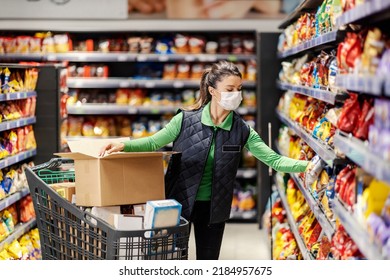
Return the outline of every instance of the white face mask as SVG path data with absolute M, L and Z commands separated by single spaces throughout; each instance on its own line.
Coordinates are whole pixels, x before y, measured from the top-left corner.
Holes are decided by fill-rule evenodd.
M 239 106 L 242 100 L 242 91 L 236 91 L 234 92 L 220 92 L 221 98 L 221 99 L 218 103 L 223 109 L 228 110 L 236 110 Z

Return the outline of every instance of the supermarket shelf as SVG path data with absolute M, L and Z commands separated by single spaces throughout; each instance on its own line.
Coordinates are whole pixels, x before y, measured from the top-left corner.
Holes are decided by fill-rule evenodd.
M 288 202 L 287 204 L 287 199 L 282 186 L 281 186 L 277 183 L 277 188 L 280 197 L 285 209 L 288 222 L 297 242 L 299 248 L 305 260 L 314 260 L 314 259 L 313 255 L 309 252 L 300 234 L 299 233 L 297 225 L 294 219 L 292 214 Z
M 344 25 L 357 22 L 371 18 L 376 18 L 379 14 L 383 14 L 387 19 L 390 18 L 390 13 L 388 13 L 390 8 L 390 0 L 370 0 L 348 11 L 344 12 L 341 16 L 336 19 L 336 26 L 340 27 Z
M 306 12 L 316 11 L 323 1 L 324 0 L 303 0 L 296 8 L 296 9 L 285 18 L 279 26 L 280 30 L 285 28 L 299 18 L 299 16 L 305 13 Z
M 349 234 L 356 244 L 364 256 L 368 259 L 372 260 L 376 260 L 385 259 L 381 252 L 381 249 L 374 243 L 370 241 L 370 237 L 367 230 L 358 222 L 355 218 L 344 206 L 340 200 L 336 197 L 334 200 L 334 205 L 333 209 L 336 215 L 340 220 L 348 234 Z M 388 255 L 387 258 L 390 258 Z
M 333 162 L 338 159 L 334 151 L 328 146 L 324 144 L 323 144 L 314 138 L 307 132 L 296 123 L 294 122 L 282 113 L 278 111 L 277 110 L 277 114 L 282 122 L 284 123 L 290 128 L 310 146 L 328 165 L 332 165 Z
M 291 176 L 300 190 L 304 197 L 310 208 L 314 214 L 317 220 L 320 224 L 323 230 L 327 237 L 331 240 L 335 230 L 333 223 L 331 223 L 322 210 L 317 202 L 306 188 L 305 189 L 301 180 L 300 180 L 296 174 L 291 174 Z
M 238 61 L 246 61 L 256 59 L 256 55 L 248 54 L 141 54 L 137 53 L 115 52 L 106 53 L 100 52 L 70 52 L 66 53 L 31 54 L 4 54 L 0 55 L 0 59 L 20 60 L 43 61 L 59 61 L 82 62 L 173 62 L 177 61 L 196 62 L 215 62 L 219 60 Z
M 251 179 L 256 178 L 257 174 L 257 170 L 254 168 L 240 168 L 242 169 L 238 169 L 236 176 L 238 178 Z
M 278 52 L 278 57 L 281 58 L 285 58 L 290 56 L 295 55 L 307 50 L 314 49 L 325 48 L 327 44 L 331 43 L 336 42 L 339 32 L 338 30 L 333 30 L 335 31 L 332 31 L 312 39 L 302 43 L 296 46 L 284 51 L 280 52 Z
M 153 79 L 143 79 L 121 78 L 67 78 L 67 86 L 70 88 L 127 88 L 131 87 L 132 88 L 136 87 L 141 88 L 195 88 L 199 87 L 199 80 L 175 80 Z M 253 81 L 244 81 L 243 83 L 244 87 L 255 87 L 257 82 Z
M 31 150 L 23 152 L 20 153 L 13 156 L 8 157 L 4 159 L 0 160 L 0 169 L 7 167 L 22 161 L 28 158 L 35 156 L 37 151 L 36 149 L 31 149 Z
M 37 93 L 34 91 L 31 91 L 27 92 L 18 92 L 14 93 L 0 94 L 0 101 L 7 101 L 24 99 L 37 96 Z
M 336 101 L 340 101 L 344 100 L 344 95 L 340 94 L 337 94 L 327 90 L 318 89 L 304 86 L 296 85 L 285 83 L 278 81 L 277 83 L 278 87 L 282 90 L 291 90 L 295 92 L 321 100 L 330 104 L 335 104 Z
M 380 77 L 372 75 L 362 75 L 346 74 L 341 75 L 336 75 L 336 85 L 341 88 L 347 89 L 348 90 L 366 93 L 378 96 L 382 94 L 382 88 L 385 81 Z
M 361 167 L 366 171 L 380 180 L 385 181 L 390 184 L 390 161 L 383 159 L 370 151 L 363 141 L 348 135 L 337 130 L 334 139 L 335 146 L 351 160 Z
M 29 189 L 26 187 L 17 192 L 14 193 L 0 200 L 0 211 L 1 211 L 18 201 L 30 193 Z
M 0 125 L 0 132 L 3 131 L 28 125 L 33 124 L 36 122 L 36 117 L 31 117 L 27 118 L 24 118 L 16 120 L 10 121 L 1 122 Z
M 131 114 L 155 114 L 176 113 L 179 107 L 171 106 L 132 106 L 128 105 L 106 104 L 94 104 L 88 103 L 90 104 L 70 105 L 67 106 L 67 110 L 68 114 L 79 115 L 109 115 L 114 114 L 112 115 L 120 114 L 124 115 Z
M 26 223 L 20 223 L 17 225 L 15 227 L 14 231 L 4 240 L 0 243 L 0 251 L 2 251 L 6 245 L 10 244 L 11 243 L 15 240 L 19 238 L 26 233 L 36 226 L 36 219 L 34 218 L 32 219 Z

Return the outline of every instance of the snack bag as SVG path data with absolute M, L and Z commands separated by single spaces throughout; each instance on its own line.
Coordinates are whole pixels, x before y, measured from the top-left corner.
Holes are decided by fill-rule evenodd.
M 184 54 L 189 53 L 189 48 L 188 43 L 189 39 L 188 37 L 181 34 L 177 34 L 174 39 L 175 48 L 175 52 L 177 53 Z
M 358 123 L 353 132 L 353 135 L 357 138 L 361 139 L 362 140 L 367 140 L 368 136 L 369 126 L 373 124 L 374 122 L 374 108 L 372 104 L 372 100 L 366 99 L 365 98 L 362 108 L 361 113 L 358 120 Z
M 168 79 L 172 80 L 175 79 L 177 73 L 176 72 L 176 64 L 170 64 L 168 63 L 164 65 L 163 75 L 163 79 Z
M 326 163 L 317 155 L 313 157 L 314 158 L 310 161 L 309 165 L 306 170 L 305 175 L 305 188 L 310 189 L 313 184 L 318 178 L 323 169 L 326 165 Z
M 190 77 L 190 65 L 187 63 L 179 63 L 177 67 L 177 73 L 176 78 L 179 79 L 189 79 Z
M 18 241 L 19 240 L 14 240 L 9 246 L 7 249 L 8 252 L 11 257 L 17 260 L 21 259 L 23 256 L 22 248 L 21 247 Z
M 200 37 L 199 37 L 194 36 L 190 37 L 188 41 L 189 49 L 190 53 L 195 54 L 197 54 L 202 53 L 205 46 L 205 41 L 204 39 Z
M 358 100 L 358 95 L 354 93 L 349 93 L 350 98 L 346 100 L 343 107 L 339 118 L 337 123 L 337 127 L 341 130 L 348 133 L 352 132 L 358 124 L 360 112 L 360 106 Z

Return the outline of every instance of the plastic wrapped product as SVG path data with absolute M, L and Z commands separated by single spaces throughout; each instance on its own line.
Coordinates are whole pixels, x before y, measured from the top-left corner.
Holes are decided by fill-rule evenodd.
M 358 120 L 358 124 L 355 128 L 353 132 L 353 135 L 357 138 L 361 139 L 362 140 L 367 140 L 368 136 L 368 134 L 369 126 L 374 123 L 374 108 L 372 104 L 372 100 L 366 99 L 365 98 L 362 108 L 361 113 Z
M 343 107 L 339 118 L 337 123 L 337 127 L 341 130 L 348 133 L 352 132 L 358 124 L 360 112 L 360 106 L 358 100 L 358 95 L 354 93 L 349 93 L 350 98 L 346 100 Z
M 326 165 L 326 163 L 317 155 L 313 157 L 313 158 L 310 162 L 306 172 L 305 173 L 305 187 L 308 189 L 310 189 L 313 184 L 318 178 L 323 169 Z

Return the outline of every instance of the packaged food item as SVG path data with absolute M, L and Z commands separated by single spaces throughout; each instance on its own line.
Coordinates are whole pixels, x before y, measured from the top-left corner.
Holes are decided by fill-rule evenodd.
M 20 53 L 25 54 L 30 52 L 30 48 L 29 46 L 30 40 L 30 36 L 17 36 L 15 40 L 16 40 L 16 53 Z
M 243 93 L 243 100 L 242 104 L 243 106 L 252 107 L 256 107 L 256 92 L 251 90 L 244 90 Z
M 0 260 L 14 260 L 14 258 L 9 254 L 7 250 L 3 249 L 0 253 Z
M 359 120 L 359 116 L 361 112 L 360 107 L 358 100 L 358 95 L 354 93 L 349 93 L 350 98 L 346 100 L 343 107 L 339 118 L 337 123 L 337 127 L 341 130 L 345 132 L 349 133 L 353 131 L 357 125 Z
M 4 47 L 5 51 L 5 53 L 16 53 L 17 47 L 17 42 L 15 38 L 8 37 L 4 37 L 3 40 Z
M 134 106 L 139 106 L 143 104 L 146 94 L 144 90 L 142 89 L 135 89 L 130 91 L 129 101 L 129 105 Z
M 140 51 L 140 44 L 141 38 L 137 36 L 132 36 L 127 39 L 127 41 L 129 48 L 129 52 L 132 53 L 139 53 Z
M 326 163 L 317 155 L 313 157 L 313 158 L 306 169 L 305 176 L 305 188 L 310 189 L 313 184 L 318 178 L 320 174 L 326 165 Z
M 159 54 L 170 54 L 175 53 L 175 50 L 173 48 L 173 40 L 170 38 L 165 37 L 158 40 L 156 42 L 155 52 Z
M 335 186 L 335 192 L 338 193 L 340 199 L 346 203 L 347 205 L 352 207 L 356 202 L 356 171 L 357 171 L 356 167 L 352 166 L 353 165 L 349 165 L 343 169 L 338 175 L 336 179 Z
M 192 105 L 195 101 L 195 94 L 193 90 L 187 89 L 182 92 L 182 105 L 185 106 Z
M 377 70 L 381 56 L 385 46 L 385 42 L 382 37 L 382 31 L 378 28 L 373 28 L 369 30 L 365 39 L 363 51 L 361 57 L 361 72 L 364 73 L 375 74 Z
M 176 64 L 166 63 L 168 64 L 164 64 L 163 79 L 168 79 L 172 80 L 176 78 L 177 73 Z
M 200 80 L 202 76 L 203 72 L 203 66 L 202 64 L 198 64 L 196 63 L 191 66 L 191 79 L 196 79 Z
M 368 99 L 364 99 L 362 108 L 361 113 L 359 117 L 357 125 L 354 130 L 353 133 L 354 136 L 362 140 L 367 140 L 368 138 L 368 134 L 369 126 L 373 124 L 374 122 L 374 109 L 372 100 Z
M 341 73 L 348 73 L 350 69 L 353 69 L 357 60 L 360 59 L 362 52 L 362 34 L 358 34 L 350 32 L 348 32 L 345 40 L 338 45 L 337 54 L 337 61 L 338 67 Z
M 252 38 L 244 38 L 243 41 L 243 53 L 246 54 L 254 54 L 255 52 L 255 40 Z
M 239 54 L 243 53 L 243 39 L 242 37 L 238 35 L 234 35 L 233 37 L 232 35 L 231 41 L 232 53 L 235 54 Z
M 190 65 L 187 63 L 179 63 L 177 66 L 177 73 L 176 78 L 179 79 L 189 79 L 190 77 Z
M 62 53 L 70 51 L 69 44 L 70 39 L 68 35 L 66 34 L 57 34 L 52 38 L 54 39 L 55 51 L 59 53 Z
M 153 41 L 155 40 L 151 37 L 145 37 L 147 36 L 140 38 L 140 52 L 144 54 L 147 54 L 152 53 L 153 45 Z
M 177 34 L 174 39 L 175 48 L 175 52 L 178 53 L 184 54 L 189 53 L 189 47 L 188 43 L 189 39 L 188 36 L 183 35 L 181 34 Z
M 0 37 L 0 54 L 5 54 L 4 42 L 4 38 L 2 37 Z M 1 88 L 1 84 L 0 86 Z
M 189 48 L 189 52 L 193 54 L 197 54 L 202 53 L 205 47 L 205 39 L 201 37 L 197 36 L 191 36 L 188 41 Z
M 328 236 L 324 236 L 326 235 L 322 236 L 318 252 L 316 259 L 319 260 L 325 260 L 329 259 L 329 257 L 331 250 L 331 243 L 327 237 Z
M 120 88 L 116 90 L 116 104 L 128 105 L 127 104 L 129 103 L 129 99 L 130 91 L 128 89 L 124 89 Z
M 30 126 L 24 126 L 25 132 L 26 150 L 35 149 L 37 146 L 35 137 L 34 132 L 32 125 L 28 125 Z
M 230 53 L 231 47 L 231 41 L 229 36 L 227 35 L 222 35 L 218 37 L 219 53 L 221 54 L 225 54 Z
M 249 81 L 256 81 L 257 75 L 257 66 L 256 61 L 252 60 L 248 62 L 247 63 L 246 68 L 246 72 L 245 79 Z
M 218 43 L 214 41 L 209 41 L 206 43 L 205 50 L 207 54 L 216 54 L 218 50 Z
M 29 195 L 27 195 L 27 196 L 18 201 L 18 207 L 20 214 L 20 221 L 23 222 L 27 222 L 33 218 L 35 217 L 35 213 L 31 196 Z

